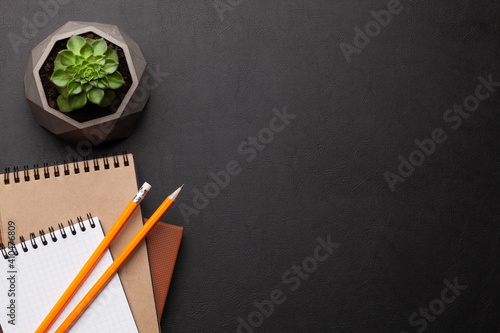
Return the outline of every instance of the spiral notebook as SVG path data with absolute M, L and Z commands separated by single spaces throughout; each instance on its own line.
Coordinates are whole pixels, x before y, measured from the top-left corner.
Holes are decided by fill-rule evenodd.
M 89 211 L 100 218 L 106 234 L 138 190 L 134 160 L 131 154 L 115 155 L 111 157 L 96 158 L 91 160 L 51 165 L 45 164 L 41 167 L 36 166 L 33 168 L 25 167 L 21 170 L 17 167 L 6 172 L 3 176 L 3 184 L 0 184 L 0 218 L 2 242 L 6 244 L 8 235 L 8 221 L 15 221 L 17 235 L 26 235 L 35 230 L 46 230 L 47 224 L 57 224 L 72 216 L 85 216 Z M 144 242 L 120 269 L 119 275 L 140 333 L 151 333 L 160 332 L 147 250 L 147 246 Z M 112 255 L 116 257 L 143 225 L 140 209 L 137 209 L 110 247 Z
M 77 223 L 64 227 L 60 225 L 59 229 L 51 228 L 47 235 L 42 231 L 38 237 L 31 233 L 30 239 L 3 249 L 0 259 L 0 271 L 3 276 L 0 279 L 0 301 L 4 310 L 0 318 L 1 327 L 4 333 L 19 333 L 34 332 L 98 245 L 104 237 L 103 229 L 97 217 L 86 220 L 79 219 Z M 119 277 L 115 275 L 70 330 L 69 333 L 103 332 L 138 333 L 137 328 Z M 110 251 L 108 250 L 48 332 L 54 332 L 113 261 Z M 11 232 L 15 232 L 16 228 L 15 222 L 7 222 Z

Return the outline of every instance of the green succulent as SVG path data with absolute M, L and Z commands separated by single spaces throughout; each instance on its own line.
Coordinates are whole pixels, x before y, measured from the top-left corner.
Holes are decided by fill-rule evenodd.
M 57 104 L 61 112 L 69 112 L 81 108 L 86 105 L 88 101 L 100 106 L 105 107 L 110 105 L 115 97 L 113 90 L 120 88 L 125 84 L 123 77 L 117 70 L 119 63 L 119 59 L 117 53 L 112 49 L 108 47 L 104 39 L 85 39 L 79 36 L 72 36 L 67 43 L 67 49 L 60 51 L 57 56 L 54 62 L 54 71 L 50 80 L 57 88 L 60 94 L 57 99 Z

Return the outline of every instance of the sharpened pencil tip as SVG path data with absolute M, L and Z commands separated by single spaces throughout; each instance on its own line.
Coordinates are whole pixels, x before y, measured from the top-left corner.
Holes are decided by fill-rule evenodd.
M 185 185 L 183 185 L 180 187 L 170 195 L 169 194 L 169 198 L 173 201 L 175 201 L 175 200 L 182 189 L 182 187 Z

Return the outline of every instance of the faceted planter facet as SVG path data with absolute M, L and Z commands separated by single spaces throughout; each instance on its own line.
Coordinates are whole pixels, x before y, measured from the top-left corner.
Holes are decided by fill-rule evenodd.
M 127 35 L 116 26 L 106 24 L 70 21 L 50 35 L 32 50 L 24 77 L 25 92 L 30 108 L 38 123 L 51 132 L 73 143 L 88 141 L 95 145 L 104 142 L 128 137 L 132 132 L 138 119 L 150 96 L 146 67 L 147 63 L 138 45 Z M 119 105 L 114 105 L 117 111 L 112 114 L 84 122 L 78 122 L 65 114 L 49 106 L 39 73 L 41 68 L 57 41 L 63 40 L 78 34 L 93 33 L 99 36 L 121 48 L 124 53 L 132 81 L 131 85 L 125 96 Z

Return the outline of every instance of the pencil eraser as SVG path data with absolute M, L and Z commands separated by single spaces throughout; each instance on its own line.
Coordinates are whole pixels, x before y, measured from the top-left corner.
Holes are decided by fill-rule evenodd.
M 149 192 L 150 191 L 152 187 L 149 183 L 145 182 L 142 187 L 146 192 Z

